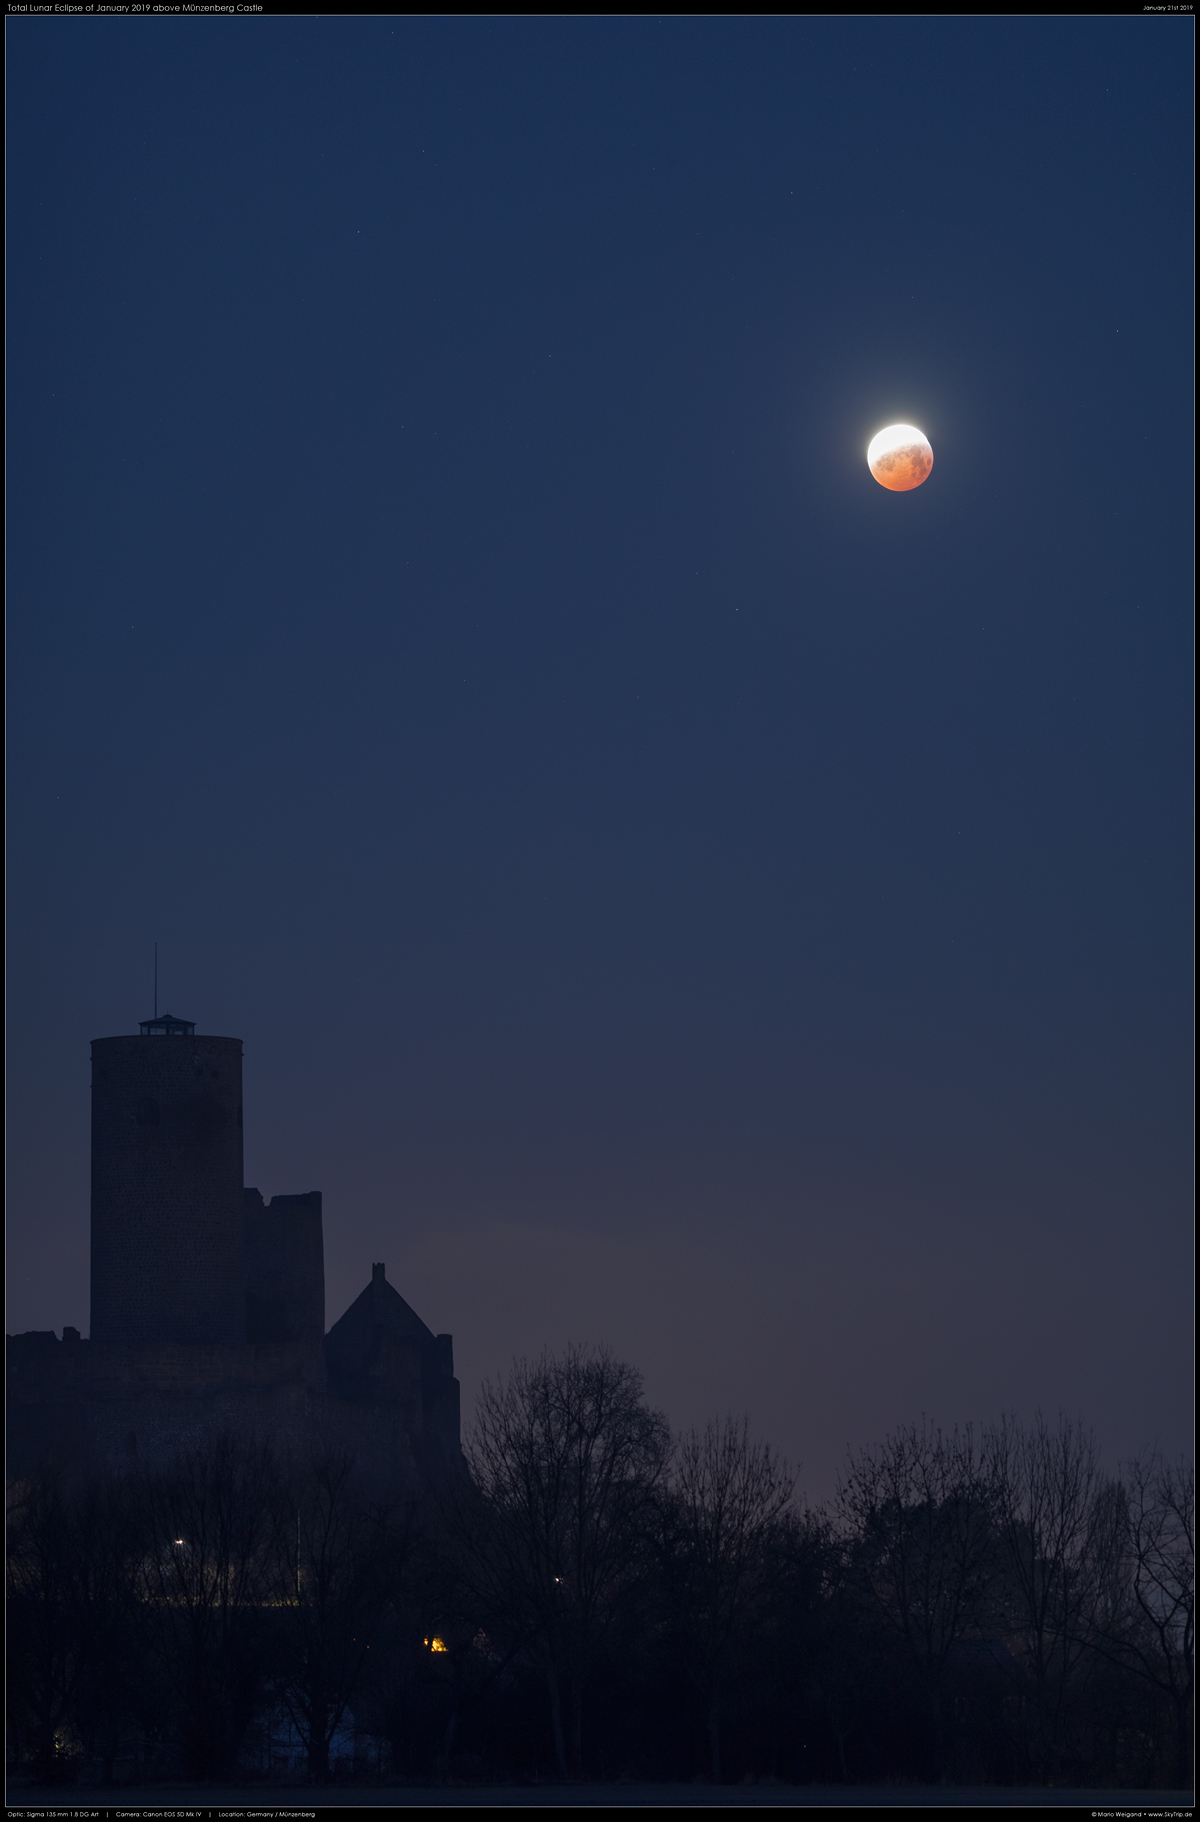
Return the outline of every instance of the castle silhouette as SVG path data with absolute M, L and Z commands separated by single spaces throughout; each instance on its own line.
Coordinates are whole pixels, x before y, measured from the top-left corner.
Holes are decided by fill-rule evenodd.
M 109 1465 L 157 1463 L 226 1432 L 268 1438 L 283 1451 L 307 1451 L 330 1441 L 353 1452 L 367 1472 L 390 1483 L 415 1487 L 438 1470 L 461 1468 L 458 1383 L 453 1374 L 452 1337 L 433 1334 L 386 1279 L 384 1264 L 326 1335 L 321 1191 L 264 1198 L 243 1184 L 242 1040 L 196 1034 L 193 1022 L 166 1013 L 141 1023 L 139 1032 L 92 1042 L 91 1181 L 91 1330 L 36 1331 L 8 1337 L 8 1467 L 18 1476 L 43 1463 Z

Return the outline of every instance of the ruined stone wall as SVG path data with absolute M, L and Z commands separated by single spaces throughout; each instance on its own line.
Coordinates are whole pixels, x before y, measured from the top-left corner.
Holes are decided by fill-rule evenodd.
M 422 1440 L 428 1457 L 449 1468 L 458 1468 L 462 1464 L 461 1437 L 460 1383 L 453 1374 L 452 1353 L 452 1336 L 438 1334 L 432 1346 L 426 1347 L 422 1387 Z
M 266 1205 L 257 1189 L 247 1188 L 244 1193 L 246 1281 L 246 1336 L 251 1342 L 321 1342 L 325 1329 L 322 1218 L 322 1196 L 319 1190 L 299 1195 L 277 1195 Z

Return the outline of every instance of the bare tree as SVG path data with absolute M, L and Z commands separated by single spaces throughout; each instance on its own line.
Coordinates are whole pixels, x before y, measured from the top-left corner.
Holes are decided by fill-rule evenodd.
M 357 1481 L 353 1456 L 334 1447 L 280 1480 L 276 1500 L 274 1546 L 271 1555 L 272 1595 L 279 1621 L 283 1668 L 275 1686 L 306 1748 L 310 1776 L 317 1784 L 329 1781 L 330 1747 L 365 1668 L 379 1622 L 389 1605 L 394 1583 L 411 1551 L 413 1508 L 369 1498 Z
M 475 1491 L 460 1496 L 456 1529 L 463 1548 L 464 1573 L 485 1605 L 500 1616 L 511 1638 L 525 1639 L 538 1656 L 546 1681 L 556 1757 L 561 1775 L 583 1772 L 583 1704 L 596 1646 L 628 1582 L 651 1498 L 670 1452 L 666 1421 L 643 1404 L 641 1374 L 602 1349 L 591 1353 L 573 1345 L 560 1357 L 516 1362 L 507 1381 L 485 1385 L 466 1453 Z
M 850 1572 L 854 1540 L 839 1534 L 826 1513 L 805 1512 L 805 1522 L 819 1557 L 819 1595 L 814 1607 L 807 1681 L 834 1746 L 837 1772 L 842 1782 L 850 1782 L 847 1746 L 852 1736 L 860 1732 L 874 1707 L 872 1696 L 881 1679 L 878 1661 L 880 1636 L 875 1603 L 865 1596 L 858 1579 Z M 894 1641 L 889 1633 L 885 1643 L 894 1649 Z
M 53 1471 L 12 1488 L 8 1564 L 9 1713 L 17 1737 L 28 1734 L 34 1760 L 43 1776 L 52 1777 L 67 1737 L 102 1759 L 111 1779 L 132 1672 L 133 1569 L 136 1551 L 135 1516 L 129 1488 L 113 1476 L 98 1474 L 71 1485 Z
M 1106 1658 L 1123 1665 L 1167 1699 L 1174 1723 L 1175 1783 L 1181 1789 L 1189 1788 L 1192 1771 L 1195 1629 L 1194 1547 L 1195 1466 L 1183 1458 L 1169 1463 L 1156 1450 L 1128 1461 L 1106 1509 L 1106 1598 L 1097 1616 L 1091 1640 Z
M 140 1576 L 141 1608 L 150 1648 L 175 1693 L 186 1765 L 193 1776 L 208 1777 L 230 1772 L 262 1688 L 265 1672 L 274 1530 L 276 1467 L 270 1447 L 225 1436 L 182 1457 L 174 1466 L 145 1484 L 146 1536 Z
M 765 1545 L 790 1502 L 795 1482 L 786 1462 L 774 1456 L 768 1444 L 751 1441 L 747 1417 L 688 1432 L 676 1445 L 665 1532 L 665 1564 L 677 1617 L 684 1633 L 691 1676 L 702 1692 L 711 1776 L 719 1783 L 722 1775 L 721 1734 L 724 1702 L 734 1649 L 745 1628 L 761 1610 L 769 1589 L 770 1569 Z
M 1005 1550 L 1008 1595 L 1013 1628 L 1024 1639 L 1024 1659 L 1034 1681 L 1034 1762 L 1040 1775 L 1048 1775 L 1060 1750 L 1066 1703 L 1088 1649 L 1089 1619 L 1096 1596 L 1095 1503 L 1102 1484 L 1098 1446 L 1091 1431 L 1061 1414 L 1053 1431 L 1039 1411 L 1030 1428 L 1024 1428 L 1009 1414 L 985 1434 L 984 1450 L 995 1498 L 994 1515 Z
M 25 1739 L 41 1778 L 49 1780 L 55 1773 L 56 1750 L 64 1723 L 72 1713 L 83 1666 L 82 1640 L 78 1624 L 75 1578 L 76 1541 L 74 1515 L 60 1475 L 50 1472 L 10 1490 L 7 1567 L 8 1653 L 7 1693 L 10 1722 L 17 1740 Z
M 951 1434 L 915 1425 L 896 1431 L 879 1449 L 854 1457 L 837 1491 L 837 1507 L 847 1539 L 850 1574 L 887 1624 L 903 1641 L 925 1692 L 931 1723 L 935 1777 L 942 1777 L 945 1759 L 943 1694 L 948 1672 L 960 1645 L 994 1623 L 1002 1563 L 994 1520 L 992 1491 L 980 1450 L 971 1428 Z

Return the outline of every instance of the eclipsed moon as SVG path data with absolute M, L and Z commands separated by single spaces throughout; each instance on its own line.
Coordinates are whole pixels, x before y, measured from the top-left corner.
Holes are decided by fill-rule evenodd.
M 933 466 L 933 453 L 929 441 L 919 429 L 911 425 L 895 424 L 882 429 L 872 440 L 867 450 L 867 460 L 870 471 L 877 482 L 890 491 L 910 491 L 920 486 L 927 478 Z

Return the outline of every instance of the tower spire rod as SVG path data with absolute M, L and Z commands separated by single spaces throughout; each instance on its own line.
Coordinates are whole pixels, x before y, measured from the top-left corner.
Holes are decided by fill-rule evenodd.
M 154 947 L 154 1017 L 157 1021 L 158 979 L 158 944 L 156 940 Z

